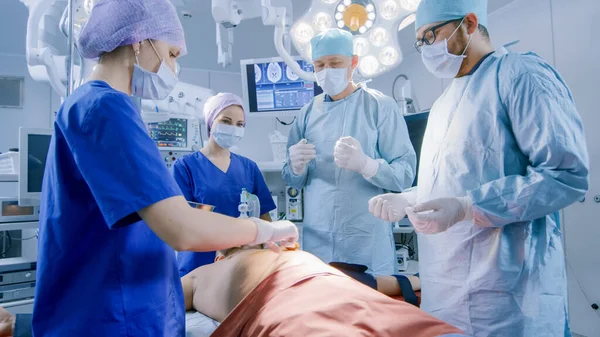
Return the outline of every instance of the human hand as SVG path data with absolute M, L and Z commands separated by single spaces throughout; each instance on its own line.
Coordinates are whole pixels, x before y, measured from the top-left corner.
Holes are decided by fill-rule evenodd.
M 457 223 L 466 220 L 471 220 L 473 216 L 472 209 L 472 202 L 470 198 L 466 197 L 460 197 L 456 198 L 442 198 L 433 200 L 419 204 L 413 207 L 407 207 L 405 210 L 410 220 L 416 231 L 425 234 L 434 234 L 444 232 Z
M 415 200 L 408 200 L 411 199 L 408 195 L 410 192 L 406 193 L 401 193 L 397 194 L 395 193 L 381 194 L 369 200 L 369 211 L 376 217 L 385 221 L 392 222 L 398 222 L 406 216 L 406 208 L 414 205 Z
M 288 247 L 295 246 L 299 236 L 297 226 L 289 221 L 285 220 L 272 222 L 268 222 L 257 218 L 251 218 L 257 226 L 257 236 L 254 242 L 249 245 L 265 244 L 270 249 L 279 252 L 281 248 L 274 242 L 280 242 L 282 247 Z
M 0 337 L 9 337 L 13 336 L 14 331 L 15 319 L 16 321 L 15 315 L 14 315 L 10 313 L 5 309 L 1 307 L 0 308 Z
M 302 139 L 301 141 L 294 145 L 289 148 L 290 163 L 294 174 L 299 175 L 304 173 L 309 162 L 316 157 L 316 152 L 314 144 L 308 144 L 306 139 Z
M 341 137 L 336 143 L 334 150 L 334 160 L 337 166 L 344 169 L 356 172 L 368 177 L 372 177 L 376 174 L 379 165 L 378 162 L 366 155 L 363 150 L 362 146 L 359 141 L 351 137 Z

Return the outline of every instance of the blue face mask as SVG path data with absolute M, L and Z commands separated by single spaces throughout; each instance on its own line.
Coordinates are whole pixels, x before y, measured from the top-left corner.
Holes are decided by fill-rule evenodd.
M 242 127 L 238 127 L 224 124 L 216 123 L 211 130 L 211 134 L 215 141 L 219 146 L 223 148 L 228 149 L 235 145 L 243 138 L 245 129 Z

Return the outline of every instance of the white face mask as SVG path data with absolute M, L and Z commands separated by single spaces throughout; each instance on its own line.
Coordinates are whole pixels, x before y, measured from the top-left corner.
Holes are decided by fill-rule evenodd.
M 162 100 L 166 98 L 171 93 L 178 81 L 178 77 L 169 67 L 163 59 L 157 73 L 152 72 L 144 69 L 140 66 L 136 55 L 136 63 L 133 70 L 131 86 L 132 90 L 132 95 L 143 99 Z M 161 58 L 150 40 L 149 40 L 159 59 Z
M 421 53 L 422 61 L 427 69 L 438 78 L 454 78 L 457 76 L 463 61 L 466 57 L 465 53 L 471 41 L 472 35 L 469 35 L 469 39 L 466 47 L 461 55 L 457 55 L 451 54 L 448 50 L 448 42 L 458 30 L 462 24 L 462 21 L 461 23 L 449 38 L 431 45 L 423 45 Z
M 238 127 L 219 123 L 215 123 L 211 131 L 211 134 L 215 141 L 219 146 L 223 148 L 228 149 L 235 145 L 244 137 L 245 127 Z
M 347 74 L 348 68 L 326 68 L 316 73 L 317 81 L 318 85 L 323 89 L 324 93 L 330 96 L 334 96 L 340 94 L 348 86 L 349 82 L 347 78 Z

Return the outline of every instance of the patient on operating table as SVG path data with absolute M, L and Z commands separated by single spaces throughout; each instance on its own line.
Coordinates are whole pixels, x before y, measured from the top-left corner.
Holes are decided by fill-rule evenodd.
M 193 309 L 220 322 L 219 326 L 212 336 L 246 336 L 250 337 L 273 336 L 365 336 L 401 336 L 428 337 L 460 334 L 459 330 L 425 313 L 413 305 L 393 299 L 358 282 L 306 252 L 298 251 L 283 251 L 279 254 L 261 247 L 235 248 L 217 253 L 217 262 L 199 267 L 182 278 L 186 309 Z M 377 278 L 377 286 L 386 284 L 385 278 Z

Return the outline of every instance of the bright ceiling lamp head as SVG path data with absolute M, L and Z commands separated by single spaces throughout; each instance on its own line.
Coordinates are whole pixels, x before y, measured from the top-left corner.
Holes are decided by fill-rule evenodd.
M 307 12 L 294 23 L 290 35 L 296 49 L 307 61 L 311 61 L 310 39 L 323 30 L 327 22 L 331 22 L 328 27 L 338 28 L 351 33 L 353 37 L 354 53 L 359 56 L 359 64 L 356 74 L 356 80 L 360 81 L 375 77 L 389 71 L 402 62 L 402 51 L 398 43 L 397 34 L 398 28 L 404 19 L 414 12 L 406 9 L 417 6 L 420 0 L 311 0 L 310 6 Z
M 421 1 L 422 0 L 399 0 L 401 6 L 407 11 L 412 12 L 416 11 Z
M 371 55 L 365 57 L 360 60 L 359 64 L 359 68 L 360 72 L 366 76 L 372 76 L 377 72 L 379 65 L 379 63 L 375 57 Z
M 331 28 L 332 21 L 332 17 L 326 13 L 324 12 L 320 12 L 315 16 L 314 25 L 317 31 L 321 32 Z
M 360 37 L 356 37 L 358 38 L 354 38 L 354 52 L 357 56 L 362 57 L 367 55 L 369 51 L 370 44 L 368 40 L 364 38 Z

